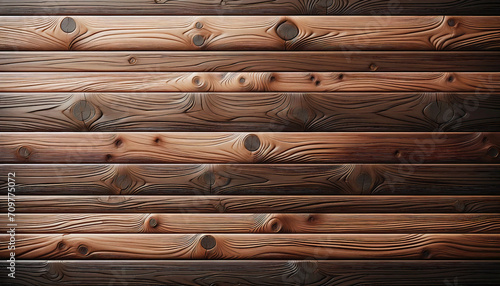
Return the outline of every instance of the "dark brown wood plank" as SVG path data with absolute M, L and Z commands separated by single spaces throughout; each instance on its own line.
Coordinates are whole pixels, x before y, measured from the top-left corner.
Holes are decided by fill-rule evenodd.
M 192 214 L 166 214 L 162 213 L 154 214 L 110 214 L 106 213 L 94 214 L 83 213 L 75 214 L 54 214 L 42 213 L 32 214 L 16 213 L 15 222 L 17 224 L 16 233 L 361 233 L 365 234 L 372 233 L 500 233 L 500 214 L 350 214 Z M 0 216 L 0 230 L 3 234 L 9 230 L 9 219 L 5 216 Z
M 500 94 L 485 91 L 473 93 L 381 93 L 244 93 L 145 93 L 139 95 L 135 93 L 0 93 L 0 131 L 36 131 L 40 132 L 85 131 L 114 132 L 119 131 L 218 131 L 241 132 L 312 131 L 316 132 L 337 131 L 488 131 L 500 131 Z M 85 108 L 89 110 L 88 114 L 81 111 Z
M 166 72 L 207 72 L 212 71 L 227 72 L 248 71 L 246 72 L 282 71 L 349 72 L 361 72 L 366 71 L 377 72 L 414 71 L 412 72 L 431 71 L 440 72 L 444 71 L 453 72 L 465 71 L 474 72 L 489 72 L 500 71 L 500 52 L 492 51 L 465 51 L 443 51 L 437 52 L 415 51 L 324 51 L 320 52 L 296 51 L 273 51 L 269 52 L 255 51 L 191 51 L 187 52 L 171 51 L 144 52 L 140 51 L 118 51 L 114 52 L 104 51 L 83 51 L 47 52 L 43 51 L 23 52 L 0 51 L 0 72 L 49 72 L 100 71 L 104 72 L 121 71 Z
M 500 142 L 500 133 L 491 132 L 461 133 L 456 132 L 444 133 L 439 132 L 427 133 L 422 132 L 416 133 L 325 133 L 321 132 L 307 133 L 223 133 L 219 132 L 203 133 L 198 132 L 126 133 L 60 133 L 56 136 L 52 133 L 38 133 L 4 132 L 0 138 L 0 161 L 4 163 L 191 163 L 359 163 L 481 163 L 493 163 L 500 162 L 499 150 Z
M 3 0 L 1 14 L 6 15 L 132 15 L 272 15 L 280 14 L 285 15 L 319 14 L 344 15 L 440 15 L 444 14 L 455 15 L 495 15 L 500 8 L 499 2 L 492 0 L 434 0 L 430 3 L 410 0 L 393 1 L 389 0 L 370 1 L 362 0 L 349 0 L 338 2 L 319 0 L 311 0 L 301 1 L 295 0 L 253 1 L 249 0 L 240 1 L 199 0 L 173 1 L 157 0 L 153 1 L 139 0 L 109 0 L 105 1 L 89 0 L 84 1 L 70 0 L 51 2 L 40 0 L 27 1 Z
M 303 284 L 313 286 L 375 285 L 379 286 L 396 285 L 418 286 L 425 285 L 453 286 L 460 285 L 488 285 L 497 286 L 500 282 L 500 262 L 496 260 L 474 260 L 470 261 L 454 260 L 429 260 L 425 261 L 411 260 L 350 260 L 310 260 L 290 261 L 267 260 L 263 261 L 224 261 L 220 260 L 200 261 L 175 260 L 171 261 L 154 261 L 130 260 L 123 261 L 81 260 L 45 261 L 23 260 L 17 261 L 16 278 L 9 281 L 15 285 L 108 285 L 120 284 L 135 285 L 231 285 L 294 286 Z M 0 275 L 7 275 L 7 262 L 0 260 Z
M 431 164 L 369 164 L 321 165 L 267 164 L 263 165 L 243 164 L 199 165 L 173 164 L 117 164 L 100 165 L 84 164 L 25 164 L 0 164 L 0 173 L 16 172 L 16 192 L 21 195 L 205 195 L 213 194 L 218 195 L 500 195 L 500 164 L 465 164 L 461 165 Z M 7 177 L 0 177 L 0 192 L 7 192 Z
M 500 17 L 460 16 L 322 16 L 320 23 L 316 16 L 244 16 L 238 17 L 200 16 L 196 17 L 188 16 L 171 17 L 165 16 L 136 17 L 120 16 L 73 16 L 65 20 L 65 16 L 0 16 L 0 50 L 140 50 L 306 50 L 350 51 L 369 50 L 500 50 Z
M 305 259 L 313 257 L 317 259 L 500 259 L 500 235 L 496 234 L 210 234 L 72 234 L 16 234 L 16 258 L 21 259 Z M 0 256 L 3 260 L 9 257 L 7 234 L 0 234 Z
M 315 196 L 311 195 L 297 196 L 173 196 L 142 196 L 136 195 L 126 196 L 27 196 L 18 193 L 16 197 L 16 212 L 21 213 L 500 213 L 500 196 L 370 196 Z M 1 212 L 7 212 L 7 199 L 4 195 L 0 200 L 0 208 Z

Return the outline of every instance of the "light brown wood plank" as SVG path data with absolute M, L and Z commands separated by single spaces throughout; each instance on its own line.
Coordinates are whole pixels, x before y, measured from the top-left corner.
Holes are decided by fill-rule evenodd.
M 52 133 L 38 133 L 4 132 L 0 140 L 0 161 L 4 163 L 194 163 L 362 163 L 480 163 L 491 163 L 500 162 L 499 150 L 500 140 L 500 133 L 489 132 L 463 133 L 450 132 L 416 133 L 324 133 L 320 132 L 308 133 L 222 133 L 218 132 L 204 133 L 195 132 L 129 133 L 60 133 L 56 136 Z
M 490 93 L 500 90 L 500 73 L 489 73 L 459 72 L 455 73 L 441 72 L 417 72 L 399 73 L 395 72 L 379 73 L 331 73 L 317 72 L 313 73 L 301 72 L 277 72 L 205 73 L 135 73 L 131 72 L 109 73 L 85 72 L 66 73 L 58 72 L 24 73 L 7 72 L 0 74 L 0 92 L 150 92 L 205 92 L 209 91 L 222 92 L 260 92 L 264 91 L 317 92 L 362 92 L 366 91 L 383 92 L 436 92 L 443 91 L 486 92 Z
M 0 50 L 169 50 L 333 50 L 344 51 L 375 50 L 500 50 L 500 17 L 462 16 L 323 16 L 320 21 L 315 16 L 241 16 L 229 17 L 207 16 L 190 16 L 168 17 L 152 16 L 147 18 L 123 16 L 74 16 L 62 23 L 65 16 L 0 16 Z
M 316 213 L 475 213 L 500 213 L 500 196 L 370 196 L 316 196 L 312 195 L 296 196 L 185 196 L 141 196 L 137 195 L 127 196 L 28 196 L 17 193 L 16 200 L 16 212 L 21 213 Z M 7 212 L 7 199 L 4 195 L 0 200 L 0 211 Z
M 211 71 L 228 72 L 246 71 L 251 72 L 278 71 L 353 72 L 361 72 L 365 71 L 376 72 L 411 71 L 417 72 L 426 71 L 433 71 L 437 72 L 448 71 L 491 72 L 500 71 L 500 52 L 490 51 L 470 51 L 466 52 L 454 51 L 427 52 L 417 51 L 324 51 L 320 52 L 296 51 L 274 51 L 270 52 L 254 51 L 191 51 L 187 52 L 173 51 L 168 52 L 118 51 L 113 52 L 105 51 L 80 51 L 48 52 L 44 51 L 22 52 L 0 51 L 0 72 L 58 72 L 91 71 L 112 72 L 117 71 L 168 72 L 207 72 Z
M 211 214 L 128 214 L 109 214 L 105 213 L 95 214 L 82 213 L 76 214 L 50 214 L 44 213 L 32 214 L 16 213 L 15 222 L 17 224 L 16 233 L 410 233 L 500 233 L 500 214 L 361 214 Z M 9 219 L 5 216 L 0 216 L 0 231 L 4 233 L 9 230 Z
M 211 235 L 205 234 L 73 234 L 16 234 L 16 258 L 21 259 L 306 259 L 312 257 L 316 259 L 500 259 L 500 235 L 496 234 L 215 234 Z M 0 258 L 8 258 L 7 241 L 8 234 L 0 234 Z

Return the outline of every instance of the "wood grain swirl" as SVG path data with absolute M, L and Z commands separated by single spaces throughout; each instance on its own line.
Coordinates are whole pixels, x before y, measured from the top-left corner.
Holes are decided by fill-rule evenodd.
M 303 50 L 340 51 L 385 50 L 500 50 L 500 17 L 460 16 L 323 16 L 319 22 L 314 16 L 246 16 L 242 17 L 194 16 L 165 17 L 151 16 L 146 18 L 118 16 L 71 16 L 76 26 L 72 32 L 66 32 L 60 28 L 65 17 L 53 16 L 0 16 L 0 50 L 98 50 L 102 51 L 113 50 L 143 51 L 148 50 Z M 295 31 L 286 37 L 283 33 L 282 24 L 288 26 L 287 31 Z

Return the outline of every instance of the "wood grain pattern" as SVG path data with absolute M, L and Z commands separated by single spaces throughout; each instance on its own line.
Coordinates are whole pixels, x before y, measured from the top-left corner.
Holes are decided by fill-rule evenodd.
M 312 195 L 302 196 L 178 196 L 141 196 L 137 195 L 127 196 L 29 196 L 17 194 L 16 199 L 16 212 L 21 213 L 407 213 L 500 213 L 500 196 L 370 196 L 316 196 Z M 0 197 L 0 211 L 7 212 L 7 197 Z
M 191 51 L 187 52 L 177 51 L 162 52 L 120 51 L 111 52 L 107 51 L 78 51 L 50 52 L 45 51 L 21 52 L 0 51 L 0 72 L 61 72 L 90 71 L 113 72 L 135 71 L 150 72 L 208 72 L 212 71 L 227 72 L 235 72 L 239 71 L 256 72 L 310 71 L 319 72 L 361 72 L 365 71 L 378 72 L 411 71 L 417 72 L 426 71 L 442 72 L 465 71 L 489 72 L 500 71 L 500 52 L 492 51 L 442 51 L 438 52 L 418 51 L 324 51 L 320 52 L 298 51 Z
M 65 17 L 59 16 L 0 16 L 0 50 L 140 50 L 315 50 L 336 51 L 383 50 L 500 50 L 500 17 L 464 16 L 325 16 L 319 21 L 314 16 L 246 16 L 242 17 L 194 16 L 164 17 L 152 16 L 147 18 L 118 16 L 71 16 L 77 27 L 70 33 L 61 30 L 61 23 Z M 294 33 L 285 35 L 286 30 Z
M 85 131 L 113 132 L 118 131 L 212 131 L 248 132 L 305 131 L 318 132 L 337 131 L 500 131 L 500 94 L 485 91 L 473 93 L 309 93 L 106 93 L 0 93 L 0 131 L 36 131 L 40 132 Z M 72 112 L 83 102 L 91 112 L 87 118 L 82 118 L 81 113 Z
M 500 214 L 494 214 L 358 214 L 210 214 L 132 214 L 128 213 L 120 214 L 87 214 L 83 213 L 75 214 L 50 214 L 44 213 L 30 214 L 16 213 L 17 233 L 187 233 L 355 233 L 500 233 Z M 4 233 L 9 230 L 7 216 L 0 216 L 0 231 Z
M 344 15 L 440 15 L 444 14 L 457 15 L 495 15 L 500 8 L 498 2 L 491 0 L 434 0 L 430 3 L 407 0 L 392 1 L 388 0 L 371 1 L 363 0 L 346 0 L 333 2 L 320 0 L 311 0 L 301 1 L 295 0 L 253 1 L 249 0 L 241 1 L 200 0 L 174 1 L 158 0 L 154 1 L 138 0 L 110 0 L 104 1 L 90 0 L 83 1 L 74 0 L 54 1 L 32 0 L 3 0 L 1 14 L 6 15 L 121 15 L 129 14 L 136 15 L 272 15 L 280 14 L 285 15 L 319 14 Z
M 314 73 L 298 72 L 260 72 L 222 73 L 218 72 L 210 73 L 139 73 L 127 72 L 113 73 L 81 72 L 67 73 L 51 72 L 29 73 L 6 72 L 0 74 L 0 92 L 142 92 L 205 92 L 209 91 L 224 92 L 294 91 L 303 92 L 357 92 L 370 91 L 409 92 L 413 91 L 418 92 L 460 91 L 465 92 L 494 92 L 500 90 L 500 73 L 460 72 L 455 73 L 441 72 L 417 72 L 399 73 L 394 72 L 380 73 L 332 73 L 318 72 Z
M 233 285 L 248 286 L 253 285 L 272 286 L 276 285 L 291 286 L 301 285 L 320 286 L 375 285 L 379 286 L 396 285 L 418 286 L 425 285 L 488 285 L 497 286 L 500 281 L 500 262 L 496 260 L 449 261 L 445 260 L 396 260 L 310 260 L 274 260 L 218 261 L 182 260 L 165 261 L 151 260 L 146 263 L 142 260 L 109 261 L 95 260 L 76 261 L 72 260 L 53 260 L 45 261 L 21 260 L 16 262 L 19 266 L 16 272 L 15 285 L 31 286 L 36 285 L 81 285 L 82 280 L 87 285 L 118 285 L 127 283 L 127 285 Z M 0 260 L 0 275 L 6 275 L 7 263 Z
M 131 133 L 61 133 L 56 137 L 49 133 L 4 132 L 0 140 L 0 160 L 4 163 L 142 163 L 308 163 L 477 163 L 490 163 L 499 162 L 500 133 L 489 132 L 463 133 L 423 133 L 324 133 L 320 132 L 308 133 L 222 133 L 218 132 L 204 133 L 193 132 Z M 256 149 L 248 149 L 248 139 L 258 140 Z
M 215 234 L 211 235 L 197 234 L 72 234 L 18 234 L 16 244 L 17 258 L 22 259 L 305 259 L 313 257 L 317 259 L 500 259 L 500 235 L 496 234 L 302 234 Z M 10 252 L 7 248 L 7 234 L 0 234 L 0 256 L 3 260 L 8 257 Z M 216 244 L 206 249 L 202 244 L 207 238 Z
M 18 195 L 207 195 L 211 194 L 216 195 L 500 195 L 500 164 L 466 164 L 456 165 L 438 164 L 365 164 L 325 165 L 311 164 L 305 165 L 283 164 L 232 164 L 210 165 L 165 164 L 161 165 L 151 164 L 107 164 L 103 165 L 93 164 L 0 164 L 0 173 L 16 172 L 16 188 Z M 0 178 L 0 192 L 7 192 L 7 180 L 5 176 Z

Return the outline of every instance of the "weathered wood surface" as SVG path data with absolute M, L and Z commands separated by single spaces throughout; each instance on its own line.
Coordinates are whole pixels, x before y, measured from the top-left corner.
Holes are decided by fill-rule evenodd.
M 496 234 L 200 234 L 72 234 L 16 234 L 16 258 L 21 259 L 305 259 L 313 257 L 317 259 L 500 259 L 500 235 Z M 9 257 L 7 234 L 0 234 L 0 256 L 3 260 Z
M 451 261 L 447 260 L 370 260 L 314 260 L 291 261 L 266 260 L 226 261 L 197 261 L 181 260 L 165 261 L 151 260 L 146 263 L 142 260 L 82 260 L 53 260 L 45 261 L 21 260 L 17 261 L 15 285 L 31 286 L 36 285 L 81 285 L 83 280 L 88 285 L 155 285 L 221 285 L 228 286 L 233 285 L 248 286 L 252 285 L 273 286 L 277 285 L 290 286 L 303 285 L 318 286 L 375 285 L 379 286 L 396 285 L 418 286 L 425 285 L 455 286 L 462 285 L 488 285 L 497 286 L 500 282 L 500 262 L 496 260 L 474 260 L 470 261 L 456 260 Z M 0 260 L 0 275 L 7 275 L 7 263 Z
M 110 214 L 106 213 L 94 214 L 81 213 L 77 214 L 52 214 L 42 213 L 32 214 L 16 213 L 17 233 L 156 233 L 364 233 L 500 233 L 500 214 L 494 214 L 346 214 L 220 214 L 129 214 Z M 0 216 L 0 231 L 4 233 L 9 230 L 7 216 Z
M 374 196 L 316 196 L 312 195 L 302 196 L 178 196 L 80 196 L 76 195 L 60 196 L 27 196 L 18 194 L 16 198 L 16 212 L 21 213 L 405 213 L 500 213 L 500 196 Z M 7 212 L 7 197 L 0 197 L 0 210 Z
M 243 164 L 201 165 L 174 164 L 138 164 L 63 164 L 0 164 L 0 173 L 6 174 L 10 172 L 16 172 L 16 190 L 19 195 L 388 195 L 500 195 L 500 164 L 462 164 L 458 165 L 446 164 L 369 164 L 321 165 L 267 164 L 263 165 Z M 7 180 L 4 175 L 0 180 L 0 192 L 7 192 Z
M 328 1 L 324 0 L 307 0 L 303 1 L 295 0 L 254 1 L 250 0 L 240 1 L 222 0 L 194 0 L 180 1 L 154 0 L 109 0 L 105 1 L 91 0 L 82 1 L 74 0 L 54 1 L 32 0 L 1 0 L 2 9 L 0 14 L 5 15 L 127 15 L 274 15 L 278 14 L 285 15 L 322 15 L 326 14 L 335 15 L 441 15 L 445 14 L 454 15 L 495 15 L 500 8 L 500 4 L 494 0 L 434 0 L 430 3 L 408 0 L 400 0 L 396 1 L 386 0 L 373 1 L 361 0 Z
M 490 132 L 467 133 L 463 132 L 401 133 L 394 132 L 390 133 L 325 133 L 321 132 L 307 133 L 220 133 L 181 132 L 143 133 L 138 132 L 110 133 L 95 132 L 91 133 L 61 133 L 55 136 L 51 133 L 38 133 L 4 132 L 0 140 L 0 161 L 4 163 L 191 163 L 354 163 L 488 163 L 499 162 L 500 133 Z
M 242 132 L 311 131 L 315 132 L 340 131 L 500 131 L 500 94 L 485 91 L 473 93 L 430 93 L 426 92 L 404 93 L 249 93 L 44 93 L 0 93 L 0 131 L 37 131 L 41 132 L 82 131 L 219 131 Z M 82 111 L 89 110 L 89 117 L 84 119 L 75 109 Z
M 0 50 L 125 50 L 129 51 L 162 50 L 322 50 L 326 51 L 397 50 L 500 50 L 500 17 L 468 16 L 325 16 L 319 21 L 315 16 L 243 16 L 239 17 L 197 16 L 162 17 L 158 16 L 147 17 L 109 16 L 73 16 L 69 18 L 61 16 L 0 16 Z
M 417 72 L 426 71 L 442 72 L 465 71 L 489 72 L 500 71 L 500 52 L 492 51 L 441 51 L 437 52 L 425 51 L 343 51 L 240 51 L 191 51 L 187 52 L 177 51 L 164 52 L 160 51 L 153 52 L 133 51 L 75 51 L 53 52 L 42 51 L 22 52 L 0 51 L 0 72 L 59 72 L 92 71 L 113 72 L 117 71 L 168 72 L 201 72 L 205 71 L 234 72 L 240 71 L 255 72 L 282 71 L 347 72 L 361 72 L 365 71 L 376 72 L 411 71 Z
M 451 91 L 490 93 L 500 90 L 500 73 L 464 72 L 451 73 L 447 72 L 411 72 L 405 73 L 389 72 L 385 73 L 351 72 L 347 73 L 305 72 L 255 72 L 223 73 L 219 72 L 181 73 L 177 72 L 167 73 L 156 72 L 150 73 L 121 72 L 117 73 L 81 72 L 68 73 L 58 72 L 23 73 L 13 72 L 0 73 L 0 92 L 127 92 L 131 93 L 150 92 L 255 92 L 269 91 L 312 92 L 362 92 L 366 91 L 389 92 L 428 92 Z

